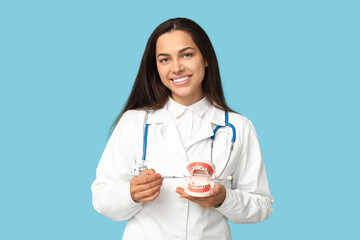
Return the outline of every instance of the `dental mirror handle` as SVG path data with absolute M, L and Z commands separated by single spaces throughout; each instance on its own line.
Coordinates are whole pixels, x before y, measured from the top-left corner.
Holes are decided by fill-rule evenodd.
M 168 179 L 183 178 L 188 178 L 192 176 L 173 176 L 165 175 L 161 175 L 161 178 Z M 232 180 L 232 176 L 229 176 L 225 179 L 213 178 L 207 177 L 208 179 L 219 180 L 226 180 L 230 181 Z M 129 177 L 138 177 L 145 176 L 147 175 L 126 175 Z

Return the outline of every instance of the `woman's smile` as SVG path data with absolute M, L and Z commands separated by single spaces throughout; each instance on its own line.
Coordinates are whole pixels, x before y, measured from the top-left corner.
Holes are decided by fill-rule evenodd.
M 174 78 L 172 79 L 174 84 L 174 85 L 178 85 L 180 86 L 185 84 L 189 82 L 190 80 L 191 82 L 191 75 L 189 76 Z

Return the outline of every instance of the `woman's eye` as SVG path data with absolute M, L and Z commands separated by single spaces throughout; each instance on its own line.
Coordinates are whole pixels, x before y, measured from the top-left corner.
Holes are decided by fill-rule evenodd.
M 187 54 L 184 54 L 184 58 L 188 58 L 192 56 L 193 55 L 189 53 L 185 53 Z
M 170 59 L 164 58 L 159 61 L 162 63 L 167 63 L 169 60 Z

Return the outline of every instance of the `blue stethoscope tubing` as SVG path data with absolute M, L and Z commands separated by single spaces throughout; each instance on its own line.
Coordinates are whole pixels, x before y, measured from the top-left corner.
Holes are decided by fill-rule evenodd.
M 219 175 L 216 177 L 220 179 L 227 166 L 230 159 L 233 148 L 236 138 L 236 130 L 234 126 L 228 121 L 228 113 L 229 112 L 225 111 L 225 126 L 221 126 L 219 125 L 215 127 L 213 136 L 211 136 L 211 151 L 210 158 L 212 163 L 213 161 L 212 157 L 213 155 L 213 147 L 216 134 L 219 129 L 226 126 L 231 128 L 232 130 L 232 136 L 230 150 L 226 163 Z
M 223 169 L 217 178 L 220 178 L 227 166 L 230 159 L 233 148 L 236 138 L 236 131 L 235 127 L 227 120 L 229 119 L 227 110 L 226 112 L 225 110 L 225 126 L 219 126 L 221 125 L 216 126 L 214 130 L 213 129 L 214 135 L 210 137 L 211 141 L 211 155 L 210 153 L 211 162 L 213 162 L 212 157 L 213 147 L 216 134 L 220 128 L 225 127 L 230 127 L 232 130 L 232 136 L 230 150 L 226 163 Z M 148 128 L 149 124 L 147 122 L 149 112 L 147 112 L 144 122 L 144 127 L 143 146 L 143 150 L 142 159 L 141 163 L 139 167 L 139 172 L 140 172 L 147 169 L 147 166 L 145 165 L 146 155 L 147 146 L 148 132 Z

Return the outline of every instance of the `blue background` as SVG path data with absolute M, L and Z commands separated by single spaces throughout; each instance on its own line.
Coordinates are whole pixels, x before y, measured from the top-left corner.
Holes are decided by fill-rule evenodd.
M 359 1 L 221 1 L 109 1 L 34 1 L 0 1 L 0 93 L 1 115 L 0 121 L 1 195 L 0 199 L 1 213 L 0 239 L 120 239 L 125 226 L 124 222 L 114 222 L 98 214 L 92 207 L 90 186 L 94 179 L 97 165 L 106 143 L 109 128 L 126 100 L 137 72 L 147 39 L 157 25 L 172 17 L 188 17 L 199 23 L 209 35 L 218 56 L 225 93 L 230 106 L 253 121 L 260 140 L 266 165 L 271 191 L 275 199 L 274 214 L 263 223 L 247 225 L 231 225 L 233 239 L 359 239 L 359 153 L 359 128 L 360 6 Z

